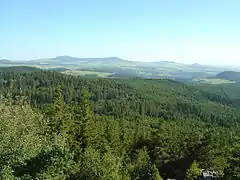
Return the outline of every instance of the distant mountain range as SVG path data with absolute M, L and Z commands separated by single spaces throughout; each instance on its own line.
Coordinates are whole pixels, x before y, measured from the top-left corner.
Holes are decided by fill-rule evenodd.
M 46 58 L 33 60 L 21 61 L 15 61 L 4 59 L 0 60 L 0 66 L 3 65 L 5 66 L 10 65 L 8 66 L 17 65 L 24 65 L 39 66 L 43 67 L 52 66 L 72 68 L 79 66 L 85 68 L 93 68 L 106 67 L 110 68 L 115 67 L 119 68 L 120 67 L 126 68 L 127 67 L 155 68 L 162 67 L 173 67 L 182 66 L 191 67 L 191 65 L 181 64 L 183 63 L 178 63 L 170 61 L 145 62 L 137 61 L 131 61 L 127 60 L 117 57 L 94 58 L 82 58 L 67 56 L 56 56 L 58 57 L 50 58 Z
M 12 62 L 12 61 L 4 59 L 0 59 L 0 64 L 8 64 Z
M 0 59 L 0 65 L 3 64 L 27 64 L 25 65 L 32 64 L 55 64 L 53 65 L 60 64 L 58 65 L 65 64 L 78 64 L 76 65 L 89 63 L 93 64 L 94 63 L 101 63 L 102 65 L 106 64 L 107 65 L 116 64 L 116 63 L 120 64 L 137 65 L 150 66 L 148 65 L 153 66 L 157 65 L 158 66 L 175 65 L 179 65 L 188 67 L 193 68 L 199 68 L 214 67 L 211 65 L 204 65 L 197 63 L 189 64 L 179 63 L 172 61 L 154 61 L 148 62 L 138 61 L 134 61 L 126 60 L 118 57 L 114 57 L 94 58 L 84 58 L 74 57 L 66 55 L 62 56 L 59 56 L 51 58 L 44 58 L 32 60 L 21 60 L 15 61 L 17 60 Z
M 139 64 L 146 64 L 144 65 L 154 64 L 152 65 L 160 64 L 164 65 L 169 64 L 184 64 L 182 63 L 178 63 L 171 61 L 161 61 L 149 62 L 135 61 L 131 61 L 127 60 L 117 57 L 113 57 L 95 58 L 81 58 L 69 56 L 64 55 L 66 56 L 59 56 L 52 58 L 45 58 L 33 60 L 21 61 L 15 61 L 4 59 L 0 59 L 0 64 L 5 64 L 10 63 L 8 64 L 15 63 L 21 64 L 20 63 L 30 64 L 49 63 L 55 63 L 53 64 L 60 63 L 68 63 L 72 64 L 87 63 L 120 63 Z
M 41 59 L 29 61 L 27 62 L 38 62 L 43 63 L 41 62 L 58 63 L 69 63 L 76 64 L 89 62 L 90 63 L 94 63 L 92 62 L 99 63 L 106 63 L 121 62 L 119 63 L 125 62 L 129 62 L 131 61 L 124 60 L 117 57 L 113 57 L 99 58 L 82 58 L 67 56 L 58 56 L 54 58 Z
M 97 74 L 102 76 L 121 77 L 132 77 L 155 78 L 172 78 L 170 79 L 180 78 L 189 79 L 194 78 L 214 76 L 221 72 L 225 71 L 229 71 L 234 70 L 228 68 L 202 65 L 197 63 L 191 64 L 187 64 L 170 61 L 159 61 L 151 62 L 131 61 L 127 60 L 117 57 L 93 58 L 82 58 L 67 56 L 59 56 L 52 58 L 46 58 L 33 60 L 23 61 L 13 61 L 5 59 L 0 60 L 0 67 L 23 66 L 29 66 L 44 69 L 48 69 L 70 74 L 79 75 L 88 75 Z

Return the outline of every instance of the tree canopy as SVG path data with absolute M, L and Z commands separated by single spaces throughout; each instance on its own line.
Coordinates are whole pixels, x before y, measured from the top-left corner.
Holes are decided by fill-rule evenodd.
M 6 180 L 11 179 L 62 179 L 71 180 L 76 179 L 123 180 L 127 179 L 154 180 L 170 178 L 181 179 L 197 179 L 200 175 L 200 169 L 208 169 L 217 172 L 218 178 L 226 178 L 239 179 L 239 138 L 239 128 L 238 124 L 240 120 L 239 102 L 230 98 L 192 87 L 170 80 L 158 80 L 131 78 L 127 79 L 92 79 L 64 75 L 57 72 L 37 71 L 24 73 L 20 72 L 0 72 L 0 93 L 2 97 L 0 103 L 0 179 Z

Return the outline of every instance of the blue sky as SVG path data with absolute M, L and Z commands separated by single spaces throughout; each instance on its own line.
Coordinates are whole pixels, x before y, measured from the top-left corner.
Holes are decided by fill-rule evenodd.
M 0 58 L 21 60 L 51 57 L 62 55 L 67 55 L 79 57 L 101 57 L 116 56 L 130 60 L 149 61 L 172 61 L 190 63 L 196 62 L 206 64 L 240 64 L 240 0 L 0 0 Z

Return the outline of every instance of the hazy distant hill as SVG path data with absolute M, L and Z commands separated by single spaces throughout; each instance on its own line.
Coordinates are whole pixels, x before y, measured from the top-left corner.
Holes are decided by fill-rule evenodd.
M 50 68 L 48 69 L 53 71 L 60 72 L 64 72 L 70 69 L 64 68 Z
M 82 65 L 86 64 L 91 65 L 99 65 L 100 62 L 101 64 L 102 65 L 109 65 L 107 66 L 119 64 L 121 65 L 138 66 L 145 67 L 174 66 L 179 65 L 183 66 L 186 65 L 182 63 L 178 63 L 171 61 L 162 61 L 150 62 L 132 61 L 126 60 L 118 57 L 114 57 L 94 58 L 81 58 L 69 56 L 56 56 L 58 57 L 50 58 L 45 58 L 33 60 L 25 61 L 14 61 L 3 59 L 5 60 L 0 60 L 0 65 L 3 64 L 11 64 L 15 63 L 20 64 L 35 64 L 40 65 L 38 64 L 59 65 L 71 64 L 74 65 Z
M 189 65 L 189 67 L 196 68 L 203 68 L 204 66 L 198 63 L 194 63 L 194 64 Z
M 67 74 L 71 74 L 85 76 L 91 74 L 97 74 L 106 77 L 110 76 L 113 77 L 129 77 L 154 78 L 168 78 L 172 79 L 181 78 L 188 79 L 209 77 L 210 76 L 215 76 L 217 73 L 230 70 L 230 69 L 211 66 L 206 66 L 198 64 L 190 64 L 179 63 L 171 61 L 159 61 L 151 62 L 131 61 L 127 60 L 117 57 L 93 58 L 81 58 L 69 56 L 58 56 L 51 58 L 45 58 L 33 60 L 23 61 L 13 61 L 4 59 L 0 61 L 0 67 L 23 66 L 28 66 L 35 67 L 43 69 L 48 69 L 60 72 L 67 72 Z
M 216 75 L 216 78 L 228 80 L 235 81 L 240 81 L 240 72 L 232 71 L 225 71 L 223 72 L 222 72 Z
M 107 64 L 112 63 L 126 63 L 131 61 L 124 60 L 120 58 L 116 57 L 98 58 L 80 58 L 68 56 L 58 56 L 54 58 L 41 59 L 29 61 L 27 62 L 32 64 L 36 63 L 37 64 L 56 64 L 60 65 L 65 64 L 76 64 L 97 63 Z
M 0 64 L 8 64 L 12 62 L 9 60 L 4 59 L 0 59 Z

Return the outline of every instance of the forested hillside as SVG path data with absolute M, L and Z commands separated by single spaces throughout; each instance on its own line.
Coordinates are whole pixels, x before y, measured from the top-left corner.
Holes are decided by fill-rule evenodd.
M 240 80 L 240 72 L 232 71 L 225 71 L 223 72 L 222 72 L 216 75 L 216 78 L 219 78 L 228 80 L 235 81 L 239 82 Z
M 239 154 L 239 136 L 240 108 L 240 102 L 236 99 L 182 84 L 171 80 L 158 80 L 131 78 L 127 79 L 104 79 L 82 78 L 49 71 L 36 71 L 34 72 L 0 72 L 0 92 L 2 96 L 0 108 L 0 163 L 1 179 L 81 179 L 120 180 L 131 179 L 156 180 L 169 178 L 184 179 L 197 179 L 200 175 L 200 168 L 215 171 L 218 178 L 231 179 L 240 179 Z
M 222 96 L 223 97 L 227 97 L 233 99 L 240 99 L 240 83 L 232 83 L 228 84 L 197 84 L 189 85 L 195 87 L 204 91 L 205 91 Z
M 33 67 L 23 66 L 14 66 L 10 67 L 0 67 L 0 72 L 32 72 L 41 71 L 41 69 Z

